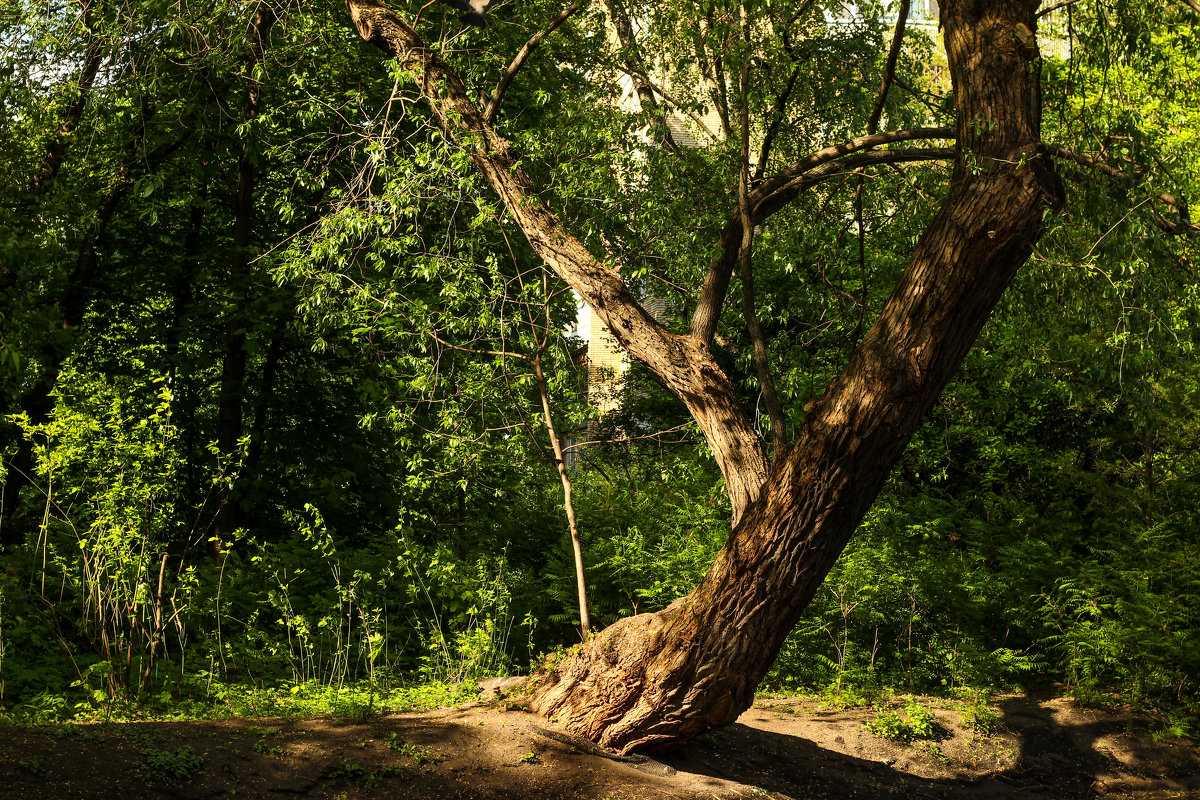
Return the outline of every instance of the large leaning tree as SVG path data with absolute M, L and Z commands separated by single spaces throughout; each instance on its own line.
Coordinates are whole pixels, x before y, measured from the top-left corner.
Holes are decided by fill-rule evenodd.
M 509 140 L 496 131 L 495 120 L 504 91 L 532 49 L 579 5 L 574 3 L 517 55 L 492 97 L 477 98 L 439 48 L 429 46 L 418 33 L 418 19 L 376 0 L 346 0 L 357 31 L 412 76 L 438 127 L 470 160 L 501 200 L 538 255 L 599 314 L 622 346 L 661 380 L 694 417 L 721 469 L 732 505 L 732 534 L 696 590 L 659 612 L 627 618 L 598 633 L 541 680 L 532 707 L 575 733 L 624 752 L 667 748 L 732 721 L 747 707 L 782 644 L 870 507 L 910 439 L 963 360 L 997 302 L 1044 232 L 1044 217 L 1063 202 L 1051 148 L 1041 140 L 1041 59 L 1037 37 L 1038 0 L 944 0 L 941 17 L 956 127 L 878 132 L 878 108 L 860 137 L 819 150 L 774 175 L 749 177 L 748 122 L 741 120 L 742 158 L 736 210 L 730 214 L 696 299 L 689 330 L 674 333 L 647 313 L 622 275 L 618 256 L 593 252 L 563 222 Z M 790 444 L 782 440 L 783 425 L 774 424 L 769 448 L 712 351 L 717 323 L 735 273 L 748 284 L 753 229 L 827 175 L 865 166 L 933 158 L 953 160 L 952 174 L 941 207 L 917 241 L 889 298 L 841 372 L 809 406 Z M 952 148 L 878 148 L 918 140 L 953 141 Z M 631 67 L 639 93 L 653 100 L 646 75 Z M 742 6 L 740 33 L 748 43 L 752 27 Z M 618 36 L 630 32 L 618 14 L 612 14 Z M 760 368 L 759 379 L 770 401 L 768 375 Z

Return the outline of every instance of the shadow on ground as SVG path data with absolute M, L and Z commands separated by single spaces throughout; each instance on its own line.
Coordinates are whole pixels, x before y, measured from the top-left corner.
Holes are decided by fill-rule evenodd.
M 1038 700 L 1021 696 L 1000 701 L 1001 723 L 998 733 L 990 737 L 963 735 L 961 727 L 950 735 L 960 740 L 953 749 L 948 743 L 885 744 L 861 730 L 868 712 L 823 712 L 811 708 L 802 718 L 790 703 L 759 704 L 728 729 L 707 736 L 662 760 L 678 771 L 703 775 L 753 787 L 759 796 L 811 800 L 815 798 L 1087 798 L 1091 797 L 1162 798 L 1200 797 L 1200 751 L 1188 741 L 1155 742 L 1150 722 L 1123 711 L 1085 709 L 1061 699 Z M 788 708 L 790 720 L 771 719 L 780 707 Z M 944 710 L 938 720 L 948 730 L 955 725 Z
M 1155 742 L 1152 723 L 1125 711 L 1082 709 L 1065 700 L 1016 697 L 1001 701 L 1002 727 L 991 737 L 966 732 L 957 709 L 928 699 L 943 735 L 938 741 L 901 744 L 873 737 L 863 725 L 873 712 L 864 709 L 832 710 L 807 697 L 759 701 L 730 728 L 704 737 L 656 763 L 633 764 L 598 755 L 585 744 L 546 730 L 546 721 L 498 702 L 359 721 L 251 719 L 214 722 L 140 723 L 0 728 L 0 797 L 4 800 L 87 800 L 249 798 L 332 800 L 678 800 L 769 797 L 791 800 L 830 798 L 1137 798 L 1200 797 L 1200 754 L 1191 742 Z

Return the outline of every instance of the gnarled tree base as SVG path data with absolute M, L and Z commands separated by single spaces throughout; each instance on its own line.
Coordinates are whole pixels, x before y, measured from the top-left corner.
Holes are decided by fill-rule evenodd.
M 736 641 L 713 641 L 713 629 L 698 629 L 688 606 L 691 598 L 683 598 L 663 611 L 624 619 L 591 638 L 575 655 L 546 676 L 533 700 L 532 708 L 576 734 L 623 753 L 651 751 L 675 746 L 707 731 L 728 725 L 753 702 L 754 690 L 762 676 L 724 668 L 728 648 L 738 649 Z

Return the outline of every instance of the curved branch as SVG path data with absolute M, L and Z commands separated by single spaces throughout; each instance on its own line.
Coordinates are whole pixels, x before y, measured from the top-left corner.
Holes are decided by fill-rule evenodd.
M 923 128 L 865 135 L 840 144 L 824 148 L 782 170 L 759 184 L 751 194 L 750 201 L 755 226 L 760 224 L 791 202 L 803 191 L 812 185 L 842 171 L 843 166 L 850 169 L 871 164 L 897 163 L 904 161 L 939 160 L 953 158 L 953 149 L 882 151 L 870 153 L 868 158 L 851 160 L 846 157 L 859 151 L 893 142 L 928 139 L 953 139 L 956 134 L 949 128 Z M 719 253 L 711 262 L 690 325 L 689 333 L 707 343 L 712 342 L 737 254 L 741 231 L 740 222 L 731 214 L 720 236 Z
M 520 50 L 506 69 L 499 82 L 497 88 L 488 102 L 483 114 L 484 118 L 488 124 L 492 123 L 507 90 L 516 76 L 527 60 L 543 39 L 551 33 L 573 14 L 582 7 L 583 0 L 575 0 L 554 18 L 545 29 L 533 35 Z

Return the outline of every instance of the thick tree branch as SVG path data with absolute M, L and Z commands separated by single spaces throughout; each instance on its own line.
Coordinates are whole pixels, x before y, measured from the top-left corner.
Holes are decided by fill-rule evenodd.
M 687 407 L 708 441 L 725 478 L 736 521 L 757 495 L 768 465 L 762 443 L 741 406 L 736 391 L 703 342 L 691 337 L 672 334 L 641 307 L 617 272 L 600 263 L 550 210 L 520 163 L 520 157 L 513 145 L 494 131 L 469 96 L 463 81 L 438 53 L 427 46 L 409 24 L 379 0 L 347 0 L 351 17 L 361 36 L 413 73 L 440 129 L 465 149 L 478 170 L 496 191 L 538 255 L 587 302 L 619 342 L 633 356 L 646 364 Z
M 545 29 L 533 35 L 520 50 L 506 69 L 484 111 L 484 117 L 488 125 L 492 123 L 508 88 L 529 57 L 538 46 L 540 42 L 582 7 L 583 0 L 575 0 L 554 18 Z
M 829 166 L 834 162 L 856 152 L 894 142 L 927 139 L 952 139 L 955 135 L 950 128 L 923 128 L 865 135 L 840 144 L 824 148 L 799 161 L 761 182 L 750 195 L 750 205 L 754 224 L 758 225 L 791 202 L 803 191 L 812 185 L 842 171 L 843 164 Z M 720 237 L 718 255 L 711 261 L 690 326 L 690 334 L 711 345 L 727 291 L 740 240 L 741 226 L 734 213 L 728 219 Z M 846 167 L 850 169 L 875 163 L 944 159 L 953 157 L 953 152 L 940 149 L 932 150 L 880 151 L 867 160 L 858 159 Z

